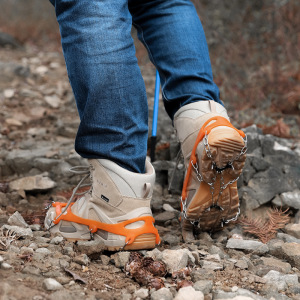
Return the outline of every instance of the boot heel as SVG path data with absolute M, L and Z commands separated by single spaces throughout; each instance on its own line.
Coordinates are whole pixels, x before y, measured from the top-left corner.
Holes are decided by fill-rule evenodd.
M 133 243 L 129 244 L 131 245 L 126 245 L 124 248 L 124 250 L 135 250 L 148 249 L 152 249 L 156 247 L 156 235 L 151 233 L 147 233 L 137 236 Z

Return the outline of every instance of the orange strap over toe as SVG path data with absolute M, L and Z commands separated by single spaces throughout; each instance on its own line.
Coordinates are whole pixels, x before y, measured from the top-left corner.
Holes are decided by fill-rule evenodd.
M 71 206 L 75 203 L 71 203 L 66 212 L 58 218 L 53 220 L 53 224 L 58 224 L 62 220 L 82 224 L 88 226 L 91 233 L 95 233 L 98 230 L 103 230 L 114 234 L 121 235 L 126 237 L 125 241 L 126 245 L 133 243 L 137 236 L 147 233 L 152 233 L 156 235 L 156 244 L 160 244 L 160 238 L 157 230 L 153 225 L 155 221 L 153 217 L 149 216 L 145 216 L 131 219 L 115 224 L 110 224 L 99 222 L 99 221 L 82 218 L 76 215 L 71 211 Z M 67 203 L 55 202 L 51 205 L 56 208 L 56 216 L 60 215 L 63 207 L 67 206 Z M 143 221 L 144 223 L 143 225 L 137 228 L 133 229 L 126 228 L 126 226 L 130 224 L 139 221 Z
M 202 141 L 206 134 L 208 135 L 214 127 L 215 128 L 221 126 L 225 126 L 230 127 L 237 131 L 243 138 L 245 137 L 245 133 L 243 131 L 239 130 L 232 125 L 226 118 L 220 116 L 216 116 L 209 119 L 204 123 L 199 132 L 191 154 L 187 172 L 184 180 L 182 192 L 181 197 L 182 201 L 186 201 L 187 193 L 187 188 L 191 173 L 192 168 L 192 164 L 196 164 L 197 160 L 196 155 L 196 151 L 198 144 Z M 208 125 L 211 121 L 216 121 L 212 123 L 213 124 Z M 182 202 L 181 203 L 181 210 L 182 208 Z

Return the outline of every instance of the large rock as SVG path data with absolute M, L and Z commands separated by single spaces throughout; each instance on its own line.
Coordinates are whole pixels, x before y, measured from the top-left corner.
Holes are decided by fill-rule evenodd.
M 245 250 L 250 251 L 256 254 L 263 254 L 268 252 L 269 251 L 269 247 L 261 242 L 252 240 L 246 240 L 236 239 L 230 238 L 227 243 L 226 247 L 229 248 L 241 250 Z
M 248 186 L 255 191 L 255 198 L 261 205 L 266 203 L 273 199 L 277 195 L 287 191 L 291 190 L 291 186 L 290 186 L 286 177 L 278 168 L 270 167 L 269 169 L 263 172 L 260 172 L 254 175 L 252 179 L 249 181 Z
M 10 190 L 14 190 L 33 191 L 37 192 L 40 191 L 44 191 L 49 190 L 55 187 L 56 183 L 49 178 L 41 175 L 38 175 L 34 176 L 24 177 L 10 182 L 9 185 Z

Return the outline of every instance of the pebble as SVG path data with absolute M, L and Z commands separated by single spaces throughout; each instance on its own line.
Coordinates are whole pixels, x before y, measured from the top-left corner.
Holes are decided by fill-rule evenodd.
M 81 254 L 81 255 L 74 257 L 73 260 L 74 262 L 79 264 L 82 265 L 87 266 L 90 262 L 90 261 L 89 257 L 85 254 Z
M 241 250 L 245 250 L 250 251 L 255 254 L 264 254 L 268 252 L 269 250 L 268 246 L 267 245 L 262 243 L 262 242 L 251 240 L 243 240 L 230 238 L 227 243 L 226 246 L 226 248 L 236 249 Z
M 30 248 L 34 250 L 36 250 L 38 247 L 36 243 L 32 243 L 27 247 Z
M 242 259 L 240 260 L 238 260 L 235 264 L 236 267 L 240 269 L 248 269 L 248 265 L 246 261 Z
M 4 261 L 4 259 L 1 255 L 0 258 L 0 266 Z
M 136 291 L 135 290 L 134 296 L 140 298 L 140 299 L 144 299 L 148 298 L 149 294 L 149 293 L 148 289 L 142 288 L 140 289 Z
M 50 107 L 55 108 L 59 108 L 60 104 L 61 104 L 61 100 L 55 95 L 51 96 L 45 96 L 44 99 L 45 101 Z
M 189 286 L 188 287 L 184 287 L 180 289 L 174 299 L 175 300 L 204 300 L 204 296 L 202 292 L 200 291 L 196 291 L 193 287 Z
M 5 89 L 3 92 L 4 97 L 8 99 L 11 99 L 15 94 L 15 90 L 11 89 Z
M 27 254 L 32 255 L 34 253 L 34 249 L 30 247 L 26 247 L 24 246 L 20 248 L 20 254 L 23 255 L 29 255 Z
M 34 252 L 42 254 L 47 254 L 45 255 L 51 254 L 51 251 L 49 249 L 45 248 L 39 248 Z
M 40 269 L 33 266 L 27 265 L 23 268 L 22 273 L 27 274 L 38 276 L 41 274 L 41 270 Z
M 166 265 L 167 269 L 169 273 L 173 273 L 175 271 L 182 269 L 186 267 L 190 260 L 193 264 L 195 261 L 195 259 L 190 251 L 186 249 L 182 249 L 174 250 L 167 249 L 162 252 L 162 260 Z
M 173 300 L 173 296 L 171 292 L 168 288 L 162 288 L 158 290 L 151 293 L 151 300 Z
M 39 175 L 35 175 L 37 176 L 31 176 L 25 177 L 11 181 L 9 185 L 10 190 L 15 190 L 34 191 L 46 191 L 51 189 L 55 187 L 56 183 L 49 178 L 50 177 Z
M 65 240 L 64 239 L 62 236 L 57 236 L 53 238 L 50 242 L 50 244 L 53 244 L 58 245 Z
M 6 270 L 12 269 L 12 266 L 9 264 L 5 262 L 2 262 L 1 265 L 1 269 Z
M 62 251 L 62 253 L 71 257 L 72 257 L 76 254 L 75 253 L 73 249 L 73 247 L 67 246 L 65 246 Z
M 44 280 L 43 283 L 44 288 L 48 291 L 53 291 L 58 290 L 63 288 L 63 287 L 59 282 L 52 278 L 48 278 Z
M 129 260 L 130 252 L 126 251 L 120 251 L 122 252 L 117 252 L 117 253 L 111 256 L 111 257 L 114 261 L 115 266 L 119 268 L 124 268 L 128 261 Z
M 193 286 L 196 291 L 200 291 L 205 295 L 210 293 L 212 289 L 213 285 L 213 281 L 211 280 L 198 280 L 200 281 L 196 281 Z
M 110 261 L 110 257 L 106 255 L 100 255 L 100 259 L 103 265 L 108 265 Z

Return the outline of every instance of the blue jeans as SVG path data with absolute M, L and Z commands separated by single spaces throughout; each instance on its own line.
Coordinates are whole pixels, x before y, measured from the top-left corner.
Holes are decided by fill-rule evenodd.
M 81 122 L 78 131 L 75 143 L 75 150 L 84 158 L 103 158 L 111 160 L 131 171 L 143 173 L 146 158 L 148 127 L 148 111 L 145 86 L 135 55 L 135 48 L 131 33 L 132 23 L 137 29 L 139 38 L 147 49 L 151 60 L 160 73 L 164 105 L 171 119 L 178 109 L 188 103 L 203 100 L 214 100 L 220 103 L 218 89 L 213 80 L 208 50 L 203 28 L 192 3 L 187 0 L 50 0 L 55 7 L 58 22 L 60 27 L 62 46 L 70 82 L 74 93 Z

